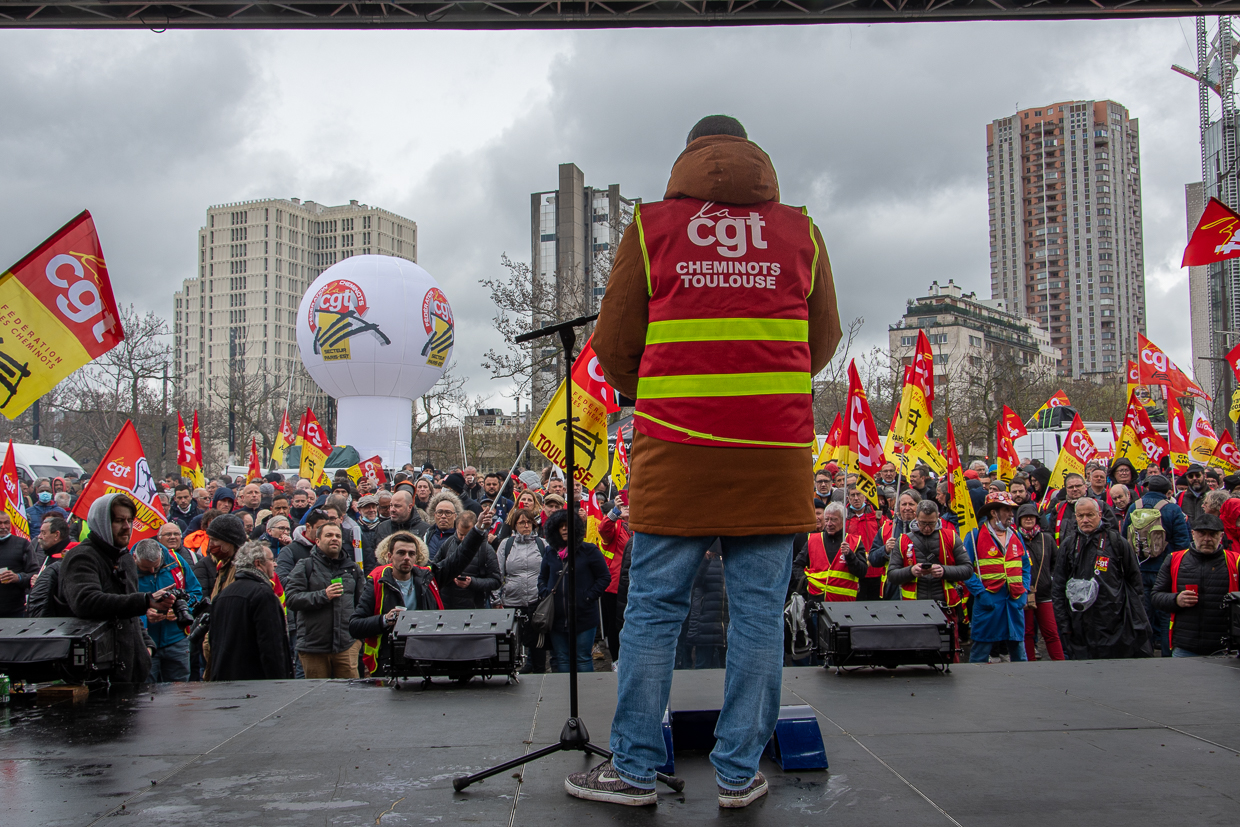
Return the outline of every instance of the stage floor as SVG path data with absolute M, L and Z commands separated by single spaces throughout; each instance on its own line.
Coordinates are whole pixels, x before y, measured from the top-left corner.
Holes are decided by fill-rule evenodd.
M 590 820 L 637 824 L 695 824 L 722 818 L 737 824 L 926 825 L 1001 825 L 1240 824 L 1240 662 L 1220 659 L 1154 659 L 1141 661 L 958 665 L 947 676 L 920 669 L 836 674 L 815 667 L 784 670 L 784 703 L 807 703 L 817 710 L 831 770 L 784 773 L 764 759 L 771 794 L 746 810 L 718 811 L 711 766 L 703 754 L 677 756 L 677 774 L 688 783 L 681 795 L 660 786 L 658 808 L 630 809 L 577 801 L 563 793 L 563 776 L 596 761 L 568 752 L 528 765 L 522 779 L 501 775 L 454 794 L 450 779 L 556 741 L 567 714 L 567 676 L 530 676 L 514 687 L 499 679 L 462 688 L 445 682 L 402 691 L 331 681 L 175 685 L 123 698 L 94 697 L 85 705 L 0 710 L 0 825 L 263 825 L 398 825 L 454 823 L 580 826 Z M 615 675 L 595 673 L 581 678 L 582 714 L 596 742 L 605 745 L 615 698 Z M 722 671 L 677 672 L 672 709 L 718 708 Z

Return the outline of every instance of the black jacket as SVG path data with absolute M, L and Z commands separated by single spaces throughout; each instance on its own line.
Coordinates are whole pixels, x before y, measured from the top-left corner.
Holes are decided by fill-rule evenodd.
M 316 547 L 307 558 L 297 563 L 287 581 L 282 580 L 285 590 L 287 607 L 298 613 L 297 651 L 312 654 L 340 653 L 348 649 L 355 643 L 349 632 L 349 622 L 366 588 L 367 578 L 352 559 L 344 547 L 337 558 L 330 558 Z M 343 594 L 333 599 L 325 594 L 333 578 L 342 578 Z
M 1041 529 L 1033 538 L 1026 538 L 1022 532 L 1017 532 L 1029 555 L 1030 567 L 1031 588 L 1036 603 L 1051 602 L 1052 586 L 1058 550 L 1050 533 Z
M 923 535 L 914 522 L 906 535 L 909 539 L 914 556 L 919 564 L 938 564 L 944 568 L 944 577 L 940 579 L 925 577 L 915 578 L 911 566 L 906 565 L 897 545 L 897 552 L 889 555 L 887 583 L 889 589 L 893 589 L 897 600 L 900 595 L 898 587 L 916 580 L 916 598 L 947 602 L 947 594 L 944 584 L 948 582 L 960 584 L 971 577 L 974 571 L 959 535 L 955 531 L 955 542 L 952 549 L 953 564 L 947 564 L 942 554 L 940 529 L 932 535 Z M 961 593 L 964 589 L 958 585 L 956 590 Z M 881 540 L 881 531 L 877 538 Z
M 409 521 L 403 522 L 395 522 L 391 519 L 381 521 L 376 528 L 374 534 L 374 543 L 376 548 L 385 538 L 399 531 L 407 531 L 424 540 L 432 525 L 421 518 L 418 509 L 414 508 L 411 513 Z
M 485 534 L 474 527 L 462 541 L 454 535 L 444 540 L 440 547 L 437 562 L 444 571 L 451 567 L 447 564 L 450 559 L 462 557 L 469 562 L 451 578 L 440 575 L 437 579 L 445 609 L 479 609 L 484 607 L 487 596 L 502 586 L 502 575 L 495 550 L 485 540 Z M 454 584 L 454 576 L 471 576 L 471 584 L 466 588 L 460 588 Z
M 690 609 L 687 621 L 687 643 L 696 646 L 726 646 L 727 600 L 723 565 L 717 544 L 703 559 L 699 566 L 691 591 Z
M 65 553 L 61 563 L 60 578 L 61 599 L 67 604 L 75 617 L 113 621 L 115 628 L 115 661 L 109 677 L 116 683 L 145 683 L 150 671 L 150 659 L 141 618 L 150 606 L 150 594 L 138 592 L 136 565 L 133 556 L 123 549 L 106 544 L 94 533 L 81 543 Z
M 349 634 L 357 640 L 379 637 L 380 647 L 377 659 L 380 674 L 387 675 L 390 671 L 391 645 L 388 639 L 384 615 L 393 608 L 405 605 L 399 586 L 390 566 L 385 568 L 378 584 L 382 595 L 381 604 L 376 608 L 374 580 L 369 579 L 349 622 Z M 416 610 L 437 610 L 439 606 L 432 591 L 433 574 L 430 568 L 415 566 L 411 573 L 417 602 Z
M 271 585 L 260 573 L 246 569 L 237 569 L 234 581 L 218 595 L 212 606 L 209 636 L 212 663 L 211 676 L 213 681 L 281 679 L 292 679 L 293 671 L 283 609 Z
M 288 546 L 284 547 L 277 556 L 276 565 L 276 574 L 282 584 L 287 583 L 288 579 L 297 563 L 309 556 L 315 545 L 304 538 L 304 528 L 299 526 L 294 532 L 293 536 Z
M 1229 578 L 1226 562 L 1226 555 L 1221 549 L 1210 555 L 1204 555 L 1193 549 L 1185 551 L 1179 567 L 1176 586 L 1182 592 L 1186 585 L 1196 585 L 1198 589 L 1198 604 L 1188 608 L 1179 607 L 1176 603 L 1177 592 L 1172 592 L 1170 566 L 1173 554 L 1168 554 L 1157 576 L 1151 596 L 1151 603 L 1155 609 L 1174 615 L 1174 626 L 1172 630 L 1172 646 L 1201 655 L 1209 655 L 1226 648 L 1230 632 L 1230 609 L 1223 608 L 1223 600 L 1229 591 Z
M 1208 490 L 1204 485 L 1200 493 L 1196 493 L 1189 488 L 1176 497 L 1177 503 L 1183 512 L 1190 530 L 1203 512 L 1203 501 Z
M 1151 656 L 1151 628 L 1145 612 L 1143 587 L 1137 558 L 1130 545 L 1114 530 L 1103 525 L 1088 537 L 1080 535 L 1074 522 L 1058 549 L 1052 587 L 1052 600 L 1059 632 L 1066 654 L 1073 660 Z M 1072 578 L 1097 580 L 1099 589 L 1096 602 L 1082 613 L 1070 610 L 1066 594 L 1067 581 Z
M 59 583 L 60 564 L 69 540 L 64 540 L 47 550 L 48 557 L 35 585 L 31 590 L 27 599 L 26 617 L 73 617 L 68 605 L 60 599 Z
M 6 567 L 18 575 L 18 581 L 10 584 L 0 584 L 0 617 L 22 617 L 31 580 L 38 571 L 43 559 L 43 554 L 36 541 L 27 540 L 12 534 L 0 542 L 0 567 Z
M 598 600 L 611 583 L 610 571 L 600 550 L 595 545 L 578 541 L 574 559 L 576 588 L 577 633 L 599 626 Z M 565 509 L 552 513 L 547 522 L 547 542 L 549 547 L 544 556 L 539 578 L 539 600 L 555 590 L 553 632 L 564 633 L 568 631 L 567 580 L 559 583 L 564 563 L 558 553 L 566 545 L 561 537 L 561 525 L 570 517 Z M 576 537 L 585 535 L 585 522 L 577 515 L 573 514 L 576 525 Z

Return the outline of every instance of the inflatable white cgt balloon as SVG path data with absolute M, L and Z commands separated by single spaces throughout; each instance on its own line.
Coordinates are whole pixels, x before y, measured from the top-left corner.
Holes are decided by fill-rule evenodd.
M 378 453 L 388 467 L 398 467 L 410 461 L 412 401 L 427 392 L 442 375 L 455 342 L 452 309 L 434 278 L 417 264 L 391 256 L 370 255 L 349 257 L 324 271 L 302 297 L 296 325 L 299 351 L 310 375 L 325 392 L 338 400 L 336 443 L 353 445 L 365 459 Z

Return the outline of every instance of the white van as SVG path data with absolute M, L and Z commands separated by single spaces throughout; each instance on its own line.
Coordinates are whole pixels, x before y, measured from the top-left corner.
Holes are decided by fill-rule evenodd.
M 19 477 L 24 481 L 31 484 L 39 478 L 63 477 L 67 472 L 73 472 L 80 477 L 85 472 L 81 465 L 67 453 L 57 448 L 42 445 L 13 443 L 14 456 Z
M 1064 440 L 1077 412 L 1071 406 L 1062 406 L 1045 411 L 1041 422 L 1027 424 L 1028 435 L 1016 439 L 1014 445 L 1017 455 L 1024 461 L 1039 460 L 1052 469 L 1058 458 Z M 1114 442 L 1110 422 L 1083 422 L 1096 448 L 1104 454 L 1112 451 Z M 1165 440 L 1167 436 L 1167 426 L 1165 422 L 1153 423 L 1155 429 Z M 1117 427 L 1122 426 L 1122 422 L 1117 421 Z

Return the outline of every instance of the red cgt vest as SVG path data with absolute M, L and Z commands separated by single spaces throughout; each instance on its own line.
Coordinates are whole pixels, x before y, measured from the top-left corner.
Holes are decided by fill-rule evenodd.
M 987 591 L 997 592 L 1007 585 L 1011 597 L 1018 597 L 1025 593 L 1023 581 L 1023 567 L 1024 549 L 1015 531 L 1008 530 L 1006 548 L 1000 549 L 988 527 L 984 525 L 978 528 L 976 547 L 978 575 Z
M 821 533 L 815 532 L 808 535 L 808 564 L 804 571 L 807 577 L 809 595 L 824 595 L 824 602 L 840 602 L 855 601 L 859 590 L 859 579 L 850 572 L 844 558 L 845 551 L 852 548 L 859 538 L 855 535 L 846 535 L 834 559 L 829 561 Z
M 636 206 L 634 218 L 642 248 L 650 297 L 647 336 L 640 367 L 634 425 L 640 432 L 660 440 L 707 446 L 781 448 L 814 446 L 807 298 L 814 288 L 814 273 L 819 252 L 810 218 L 802 211 L 773 202 L 737 206 L 684 198 Z

